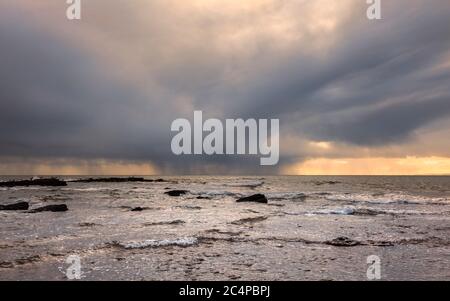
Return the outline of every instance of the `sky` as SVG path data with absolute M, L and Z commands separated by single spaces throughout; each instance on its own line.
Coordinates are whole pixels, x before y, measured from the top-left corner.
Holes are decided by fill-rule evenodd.
M 63 175 L 232 174 L 346 175 L 361 174 L 378 175 L 450 174 L 450 2 L 446 0 L 382 0 L 382 20 L 368 20 L 366 0 L 132 0 L 82 0 L 82 20 L 66 20 L 66 0 L 0 0 L 0 175 Z M 175 156 L 170 149 L 172 121 L 178 118 L 192 119 L 194 110 L 202 110 L 205 118 L 263 118 L 280 120 L 280 163 L 275 166 L 259 166 L 259 156 Z

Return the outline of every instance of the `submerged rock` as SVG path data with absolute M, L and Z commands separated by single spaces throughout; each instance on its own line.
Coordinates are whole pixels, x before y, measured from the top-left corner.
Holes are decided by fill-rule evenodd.
M 199 206 L 185 205 L 183 205 L 181 206 L 174 207 L 177 208 L 181 209 L 194 210 L 200 210 L 203 208 Z
M 341 184 L 341 182 L 339 181 L 318 181 L 314 183 L 318 186 L 325 185 L 332 185 Z
M 248 202 L 263 203 L 267 204 L 268 202 L 267 198 L 262 194 L 256 194 L 251 196 L 238 199 L 236 202 L 240 203 L 243 202 Z
M 79 223 L 78 226 L 81 227 L 92 227 L 97 226 L 99 225 L 95 223 L 85 222 L 83 223 Z
M 63 212 L 68 211 L 68 209 L 67 205 L 63 204 L 58 204 L 60 205 L 50 205 L 34 209 L 30 211 L 30 213 L 49 212 Z
M 186 222 L 182 220 L 176 220 L 172 221 L 167 221 L 159 222 L 149 223 L 145 223 L 144 226 L 153 226 L 170 225 L 176 225 L 185 224 Z
M 49 178 L 47 179 L 36 179 L 24 180 L 14 181 L 0 182 L 0 187 L 9 187 L 28 186 L 67 186 L 67 182 L 60 180 L 56 178 Z
M 233 223 L 232 224 L 238 225 L 249 224 L 247 223 L 254 224 L 252 223 L 262 222 L 268 219 L 268 217 L 266 216 L 257 216 L 259 217 L 246 218 L 231 222 Z
M 327 245 L 330 245 L 340 247 L 350 247 L 357 246 L 361 244 L 360 242 L 354 240 L 347 237 L 339 237 L 332 240 L 326 242 Z
M 186 190 L 170 190 L 172 191 L 168 191 L 164 193 L 166 194 L 173 197 L 179 197 L 179 196 L 187 194 L 189 192 Z
M 28 210 L 29 208 L 29 203 L 27 202 L 18 202 L 18 203 L 6 205 L 0 205 L 0 212 L 1 210 L 6 211 L 23 210 Z

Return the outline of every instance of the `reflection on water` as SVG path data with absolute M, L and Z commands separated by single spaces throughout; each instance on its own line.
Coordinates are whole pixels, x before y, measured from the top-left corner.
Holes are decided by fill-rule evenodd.
M 178 280 L 225 280 L 230 279 L 253 280 L 321 280 L 366 279 L 366 256 L 375 255 L 381 257 L 385 279 L 450 279 L 450 177 L 166 177 L 167 182 L 85 183 L 70 182 L 67 187 L 24 187 L 0 188 L 0 204 L 5 205 L 20 201 L 29 201 L 31 208 L 54 204 L 68 204 L 69 212 L 47 212 L 35 214 L 17 211 L 0 211 L 0 280 L 29 279 L 66 279 L 64 274 L 65 258 L 70 255 L 79 255 L 82 261 L 83 279 Z M 236 198 L 263 192 L 269 200 L 269 204 L 236 203 Z M 172 189 L 189 191 L 184 196 L 172 197 L 164 193 Z M 332 244 L 335 240 L 352 243 L 348 246 Z

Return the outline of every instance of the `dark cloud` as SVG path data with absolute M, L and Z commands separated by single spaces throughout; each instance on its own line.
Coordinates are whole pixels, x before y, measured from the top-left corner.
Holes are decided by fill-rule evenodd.
M 0 87 L 1 110 L 0 115 L 0 128 L 1 154 L 7 156 L 37 156 L 146 159 L 163 154 L 168 151 L 159 143 L 151 144 L 151 139 L 167 137 L 155 127 L 170 127 L 170 122 L 164 117 L 170 110 L 154 103 L 141 93 L 138 88 L 130 84 L 124 84 L 109 74 L 113 72 L 73 45 L 44 32 L 35 29 L 29 24 L 6 18 L 1 18 L 0 39 L 2 46 L 0 53 L 1 76 Z
M 152 19 L 147 28 L 156 38 L 152 40 L 145 36 L 146 29 L 138 18 L 131 23 L 111 24 L 112 18 L 102 18 L 88 30 L 102 31 L 118 45 L 130 44 L 133 52 L 123 54 L 144 70 L 136 81 L 117 71 L 127 64 L 126 60 L 111 63 L 85 45 L 78 47 L 77 40 L 37 27 L 35 21 L 27 21 L 24 14 L 9 15 L 0 11 L 0 157 L 110 159 L 152 162 L 165 172 L 190 173 L 277 172 L 276 168 L 259 168 L 259 158 L 219 156 L 207 157 L 175 157 L 170 150 L 170 124 L 176 117 L 192 118 L 193 109 L 201 109 L 210 117 L 233 118 L 280 118 L 282 134 L 318 141 L 322 140 L 361 146 L 380 147 L 409 140 L 415 131 L 450 116 L 450 28 L 449 24 L 450 4 L 445 0 L 421 1 L 402 0 L 384 4 L 382 21 L 370 22 L 364 18 L 364 5 L 359 4 L 354 13 L 333 31 L 333 41 L 324 44 L 317 53 L 304 44 L 305 40 L 294 42 L 287 49 L 279 50 L 276 38 L 258 33 L 250 34 L 255 50 L 226 51 L 217 47 L 223 26 L 229 35 L 234 22 L 245 27 L 245 18 L 224 18 L 223 22 L 209 18 L 196 23 L 187 18 L 179 21 L 179 26 L 171 25 L 155 12 L 164 5 L 157 1 L 152 4 Z M 301 149 L 296 155 L 284 149 L 281 139 L 281 163 L 291 163 L 303 157 Z M 317 38 L 304 30 L 301 23 L 296 23 L 298 35 L 311 35 L 309 39 L 315 43 Z M 183 28 L 186 23 L 200 29 L 194 30 Z M 283 9 L 283 5 L 275 5 L 273 9 Z M 120 11 L 117 6 L 109 12 Z M 122 3 L 131 12 L 130 5 Z
M 340 116 L 332 116 L 327 119 L 320 122 L 313 122 L 310 128 L 316 139 L 321 140 L 327 140 L 344 141 L 366 146 L 377 145 L 395 144 L 407 139 L 412 132 L 434 120 L 441 118 L 448 117 L 450 110 L 450 98 L 447 96 L 437 98 L 425 99 L 418 101 L 407 101 L 397 104 L 385 105 L 380 108 L 369 109 L 363 112 L 344 114 Z

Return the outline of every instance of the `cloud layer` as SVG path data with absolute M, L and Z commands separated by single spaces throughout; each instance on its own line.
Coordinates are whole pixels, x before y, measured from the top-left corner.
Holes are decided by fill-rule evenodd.
M 429 156 L 450 157 L 448 137 L 450 133 L 450 5 L 447 0 L 420 1 L 416 0 L 383 1 L 383 21 L 368 21 L 365 14 L 365 1 L 354 0 L 334 1 L 288 1 L 265 0 L 240 1 L 220 0 L 84 1 L 82 21 L 70 22 L 65 19 L 65 1 L 51 0 L 44 2 L 19 0 L 0 4 L 0 155 L 3 163 L 13 166 L 18 157 L 47 162 L 102 160 L 151 165 L 158 173 L 279 173 L 307 159 L 316 158 L 336 158 Z M 193 110 L 203 110 L 205 117 L 232 118 L 279 118 L 281 123 L 281 165 L 275 168 L 260 168 L 258 158 L 232 156 L 175 157 L 170 150 L 170 123 L 177 118 L 192 118 Z

